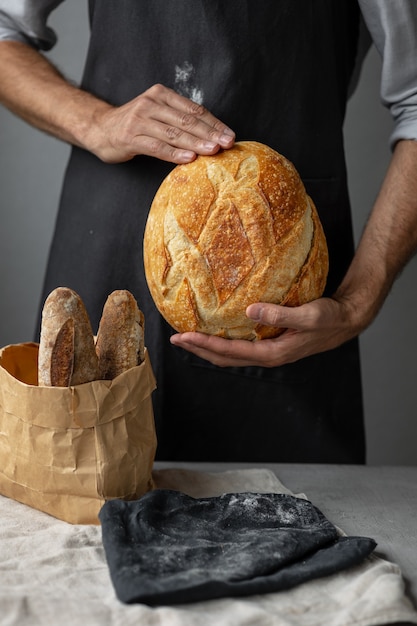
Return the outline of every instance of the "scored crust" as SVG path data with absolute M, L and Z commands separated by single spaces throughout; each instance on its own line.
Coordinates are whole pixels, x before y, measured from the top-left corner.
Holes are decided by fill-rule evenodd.
M 99 363 L 99 377 L 103 380 L 111 380 L 123 372 L 143 362 L 145 357 L 144 352 L 144 316 L 132 294 L 126 290 L 115 290 L 108 297 L 104 305 L 97 335 L 96 347 Z
M 176 166 L 161 184 L 154 198 L 148 217 L 144 239 L 144 260 L 146 277 L 151 294 L 158 309 L 171 326 L 179 332 L 196 331 L 232 338 L 258 339 L 279 334 L 280 330 L 260 326 L 246 317 L 245 310 L 250 303 L 262 301 L 293 306 L 319 297 L 324 291 L 328 269 L 328 255 L 325 237 L 314 203 L 308 196 L 297 170 L 290 161 L 264 144 L 246 141 L 236 143 L 234 147 L 212 156 L 200 156 L 192 163 Z
M 67 387 L 70 386 L 74 371 L 75 351 L 75 327 L 74 320 L 71 316 L 64 323 L 58 332 L 52 349 L 50 371 L 50 385 L 55 386 Z
M 98 371 L 98 360 L 95 350 L 93 333 L 88 315 L 84 305 L 77 293 L 67 287 L 58 287 L 51 292 L 46 299 L 42 311 L 41 330 L 39 346 L 38 365 L 38 386 L 65 386 L 76 385 L 96 380 Z

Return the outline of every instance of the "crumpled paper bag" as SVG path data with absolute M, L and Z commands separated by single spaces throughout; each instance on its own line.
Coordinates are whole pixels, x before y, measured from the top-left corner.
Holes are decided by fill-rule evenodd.
M 153 488 L 152 470 L 157 444 L 151 394 L 156 384 L 147 350 L 143 363 L 123 373 L 110 382 L 101 380 L 70 387 L 37 387 L 38 343 L 23 343 L 4 347 L 0 352 L 0 493 L 62 520 L 75 524 L 99 524 L 98 514 L 104 502 L 110 499 L 136 499 Z

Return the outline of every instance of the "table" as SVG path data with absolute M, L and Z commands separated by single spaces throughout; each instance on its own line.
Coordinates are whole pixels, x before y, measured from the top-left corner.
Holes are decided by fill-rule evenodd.
M 347 533 L 372 537 L 377 541 L 376 551 L 380 556 L 398 564 L 401 568 L 407 587 L 407 592 L 417 607 L 417 466 L 375 466 L 303 464 L 261 464 L 271 470 L 277 475 L 281 482 L 295 493 L 303 493 L 335 524 Z M 185 463 L 180 465 L 185 468 L 203 471 L 223 471 L 230 469 L 254 467 L 250 464 L 235 464 Z M 165 463 L 156 463 L 157 468 L 172 467 L 179 464 Z
M 277 624 L 309 626 L 326 625 L 392 623 L 397 620 L 396 626 L 417 625 L 417 614 L 404 596 L 403 578 L 407 584 L 407 595 L 417 608 L 417 524 L 415 515 L 417 507 L 417 467 L 370 467 L 325 465 L 170 463 L 156 463 L 154 477 L 158 488 L 178 489 L 197 497 L 198 492 L 213 495 L 222 493 L 226 490 L 271 491 L 283 485 L 296 494 L 304 493 L 329 519 L 349 535 L 371 536 L 378 542 L 376 554 L 386 560 L 372 558 L 364 566 L 365 572 L 346 572 L 340 576 L 319 579 L 281 593 L 215 600 L 175 606 L 125 605 L 118 601 L 111 582 L 103 548 L 100 525 L 72 525 L 0 495 L 0 623 L 10 626 L 74 626 L 81 623 L 87 626 L 150 626 L 157 624 L 164 626 L 243 626 L 249 623 L 258 626 Z M 387 561 L 397 564 L 403 576 Z M 252 470 L 247 473 L 229 470 Z

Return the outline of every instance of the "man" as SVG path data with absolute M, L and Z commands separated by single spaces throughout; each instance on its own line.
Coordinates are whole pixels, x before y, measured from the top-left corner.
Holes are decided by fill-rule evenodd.
M 317 0 L 312 3 L 293 0 L 237 1 L 90 1 L 91 37 L 81 89 L 70 84 L 36 50 L 53 45 L 53 35 L 46 27 L 45 17 L 59 2 L 13 2 L 0 0 L 1 29 L 0 54 L 0 97 L 3 103 L 24 119 L 74 146 L 66 175 L 42 299 L 58 284 L 73 288 L 81 295 L 96 327 L 106 296 L 114 289 L 129 288 L 137 298 L 146 318 L 146 341 L 158 383 L 154 398 L 159 457 L 168 460 L 278 461 L 363 463 L 365 449 L 357 336 L 374 320 L 396 277 L 417 247 L 417 96 L 416 55 L 417 9 L 413 0 L 387 1 Z M 254 302 L 246 313 L 256 321 L 289 329 L 277 339 L 258 342 L 232 341 L 194 333 L 174 334 L 155 310 L 144 279 L 141 243 L 147 212 L 158 185 L 174 164 L 191 161 L 199 154 L 212 154 L 232 146 L 236 138 L 263 141 L 293 161 L 319 211 L 329 244 L 330 270 L 325 297 L 295 309 Z M 396 122 L 392 138 L 393 158 L 359 245 L 354 255 L 344 156 L 342 126 L 358 48 L 360 9 L 383 60 L 382 95 Z

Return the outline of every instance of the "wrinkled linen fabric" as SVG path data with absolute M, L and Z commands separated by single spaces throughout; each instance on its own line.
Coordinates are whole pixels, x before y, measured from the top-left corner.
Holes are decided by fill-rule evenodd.
M 112 500 L 105 503 L 100 512 L 103 542 L 111 576 L 118 598 L 125 603 L 142 602 L 152 605 L 185 603 L 224 597 L 232 597 L 283 590 L 321 576 L 327 576 L 363 561 L 375 548 L 376 543 L 372 538 L 356 537 L 339 537 L 337 530 L 310 501 L 285 494 L 232 493 L 210 498 L 193 498 L 181 492 L 158 488 L 135 501 Z
M 372 554 L 361 564 L 333 575 L 306 582 L 287 591 L 213 600 L 180 605 L 151 607 L 144 604 L 123 604 L 116 597 L 106 561 L 99 526 L 70 525 L 12 500 L 0 496 L 0 622 L 6 626 L 73 626 L 78 623 L 93 626 L 234 626 L 340 626 L 370 626 L 403 622 L 417 625 L 417 615 L 405 593 L 402 575 L 398 566 Z M 262 469 L 242 470 L 214 473 L 165 469 L 154 472 L 155 484 L 161 488 L 177 489 L 195 497 L 209 497 L 228 492 L 246 491 L 291 493 L 271 471 Z

